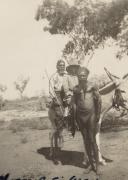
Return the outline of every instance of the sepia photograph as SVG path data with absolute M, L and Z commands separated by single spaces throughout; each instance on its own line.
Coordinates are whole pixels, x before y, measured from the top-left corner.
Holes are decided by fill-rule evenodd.
M 0 180 L 128 180 L 128 70 L 128 0 L 0 0 Z

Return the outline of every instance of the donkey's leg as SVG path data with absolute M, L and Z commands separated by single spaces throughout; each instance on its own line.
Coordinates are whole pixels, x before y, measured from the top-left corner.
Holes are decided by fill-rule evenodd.
M 58 130 L 53 130 L 51 134 L 50 142 L 51 144 L 49 156 L 51 157 L 53 162 L 55 163 L 53 164 L 58 164 L 57 158 L 57 154 L 55 153 L 57 153 L 56 148 L 56 131 Z
M 100 146 L 100 130 L 102 121 L 104 118 L 106 114 L 112 107 L 112 105 L 110 106 L 101 114 L 100 119 L 97 125 L 96 138 L 96 143 L 98 147 L 98 153 L 99 161 L 102 165 L 106 165 L 106 163 L 104 159 L 102 157 Z
M 93 163 L 92 169 L 95 171 L 96 171 L 97 174 L 99 174 L 99 158 L 98 154 L 99 156 L 98 151 L 98 147 L 96 143 L 96 138 L 97 126 L 97 122 L 95 120 L 95 114 L 93 114 L 90 118 L 89 122 L 88 123 L 88 134 L 90 142 L 90 148 L 93 153 L 94 159 L 96 164 L 96 168 L 95 168 Z
M 58 145 L 58 130 L 56 130 L 54 134 L 54 143 L 53 154 L 53 158 L 54 164 L 58 164 L 58 159 L 57 161 L 58 157 L 59 150 Z
M 57 135 L 57 130 L 56 129 L 52 129 L 49 136 L 50 140 L 50 151 L 49 156 L 53 158 L 54 160 L 55 158 L 55 149 L 57 146 L 57 138 L 56 133 Z
M 57 130 L 54 137 L 55 151 L 56 155 L 57 153 L 57 156 L 60 150 L 59 144 L 60 138 L 60 132 L 61 131 Z
M 100 146 L 100 132 L 97 132 L 96 135 L 96 142 L 98 149 L 98 153 L 99 163 L 102 165 L 106 165 L 106 163 L 104 159 L 102 158 Z
M 58 148 L 58 131 L 56 131 L 54 135 L 54 141 L 55 149 Z
M 54 149 L 53 151 L 54 145 L 54 131 L 53 130 L 49 133 L 50 145 L 50 149 L 49 156 L 52 157 L 53 157 L 53 155 Z
M 94 156 L 96 164 L 96 173 L 99 174 L 100 174 L 99 168 L 99 154 L 101 157 L 100 158 L 102 158 L 101 154 L 99 153 L 97 144 L 96 143 L 96 137 L 94 133 L 93 135 L 92 146 L 94 154 Z
M 59 132 L 58 143 L 60 150 L 62 148 L 64 143 L 64 139 L 62 134 L 63 130 L 60 130 Z
M 54 156 L 54 138 L 56 130 L 56 119 L 55 110 L 51 108 L 50 108 L 48 112 L 49 119 L 51 123 L 51 132 L 49 133 L 50 145 L 50 149 L 49 156 L 52 157 Z
M 98 147 L 98 153 L 99 161 L 101 165 L 106 165 L 106 163 L 104 159 L 102 158 L 100 146 L 100 131 L 102 119 L 102 116 L 97 124 L 96 133 L 96 143 Z

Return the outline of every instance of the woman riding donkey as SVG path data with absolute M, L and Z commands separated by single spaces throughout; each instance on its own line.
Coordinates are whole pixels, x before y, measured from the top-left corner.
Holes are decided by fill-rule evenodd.
M 52 96 L 52 102 L 50 107 L 54 109 L 55 111 L 55 107 L 59 107 L 58 110 L 57 112 L 56 110 L 56 114 L 59 118 L 59 119 L 62 119 L 62 115 L 63 117 L 63 121 L 61 120 L 61 124 L 62 123 L 65 123 L 66 127 L 68 123 L 68 130 L 72 132 L 71 133 L 74 137 L 74 130 L 73 123 L 70 117 L 69 107 L 67 101 L 68 103 L 68 99 L 69 99 L 72 97 L 73 93 L 73 89 L 77 84 L 78 86 L 78 80 L 77 73 L 79 66 L 79 65 L 73 62 L 73 63 L 66 67 L 66 72 L 65 69 L 65 63 L 63 60 L 59 60 L 57 63 L 57 72 L 52 75 L 50 79 L 49 86 L 50 84 L 50 93 Z
M 65 70 L 65 63 L 63 60 L 59 60 L 56 65 L 57 71 L 58 72 L 54 73 L 50 79 L 49 85 L 49 90 L 52 97 L 52 101 L 50 105 L 48 115 L 49 113 L 49 118 L 50 120 L 52 125 L 52 129 L 50 133 L 50 141 L 51 143 L 50 156 L 55 157 L 56 150 L 59 149 L 58 145 L 59 141 L 61 144 L 63 140 L 62 133 L 63 128 L 67 126 L 67 122 L 69 114 L 69 110 L 66 102 L 68 101 L 68 97 L 70 96 L 68 83 L 69 79 L 69 78 Z

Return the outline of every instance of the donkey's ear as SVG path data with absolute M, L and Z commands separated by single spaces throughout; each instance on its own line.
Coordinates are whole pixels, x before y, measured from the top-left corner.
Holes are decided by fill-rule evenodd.
M 110 80 L 113 81 L 115 79 L 120 79 L 118 76 L 114 75 L 108 71 L 108 70 L 105 66 L 104 69 Z
M 126 93 L 126 91 L 122 90 L 121 89 L 121 93 Z
M 128 77 L 128 73 L 126 74 L 122 77 L 122 79 L 126 79 Z

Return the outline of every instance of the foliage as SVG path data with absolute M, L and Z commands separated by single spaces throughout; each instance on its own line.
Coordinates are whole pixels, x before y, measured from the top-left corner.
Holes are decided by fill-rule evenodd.
M 7 86 L 0 84 L 0 92 L 2 92 L 2 93 L 6 91 L 7 90 Z
M 66 45 L 63 51 L 63 56 L 69 63 L 70 59 L 75 58 L 77 59 L 78 63 L 82 63 L 83 60 L 86 55 L 93 53 L 95 49 L 101 45 L 103 46 L 107 38 L 111 37 L 117 40 L 117 37 L 121 42 L 122 38 L 125 42 L 127 41 L 124 33 L 118 36 L 125 27 L 123 27 L 127 25 L 122 25 L 122 21 L 127 13 L 128 7 L 128 0 L 123 0 L 113 1 L 109 3 L 100 2 L 96 0 L 95 1 L 87 0 L 74 0 L 74 6 L 69 6 L 66 2 L 59 0 L 44 0 L 42 5 L 38 7 L 36 16 L 36 20 L 43 19 L 47 19 L 50 26 L 43 28 L 48 31 L 52 34 L 65 34 L 69 36 L 69 40 Z
M 118 47 L 119 45 L 119 50 L 117 54 L 117 56 L 120 60 L 124 55 L 128 55 L 128 13 L 124 18 L 121 24 L 121 31 L 118 35 L 117 42 Z
M 47 30 L 52 34 L 63 34 L 68 33 L 72 30 L 75 23 L 75 21 L 78 15 L 78 11 L 77 11 L 76 7 L 68 7 L 70 6 L 66 3 L 62 1 L 57 0 L 44 0 L 42 5 L 38 7 L 37 13 L 36 14 L 35 19 L 38 20 L 41 18 L 44 19 L 46 18 L 49 22 L 49 27 L 45 27 L 45 30 Z
M 26 77 L 26 78 L 22 76 L 18 77 L 18 78 L 14 83 L 14 87 L 15 85 L 16 90 L 20 92 L 21 98 L 23 98 L 23 93 L 29 81 L 29 77 Z
M 0 93 L 1 91 L 0 98 L 0 111 L 2 109 L 5 104 L 5 100 L 4 100 L 3 96 L 2 92 L 3 93 L 7 90 L 7 86 L 0 84 Z

